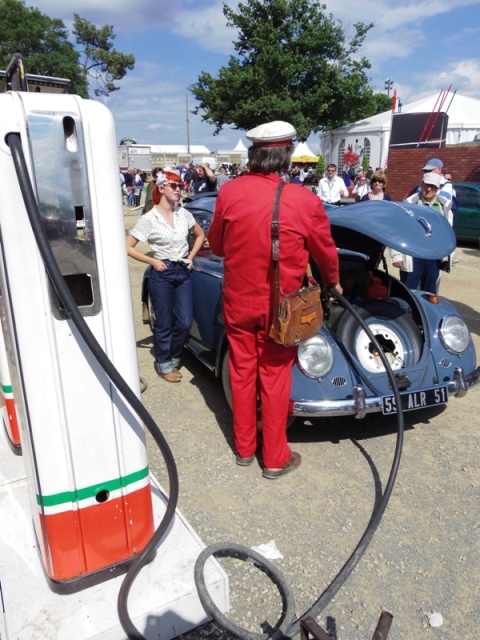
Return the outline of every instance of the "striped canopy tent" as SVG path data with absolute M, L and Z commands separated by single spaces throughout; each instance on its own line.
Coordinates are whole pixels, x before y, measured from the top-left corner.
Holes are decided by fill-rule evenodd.
M 314 155 L 313 153 L 305 142 L 300 142 L 296 147 L 293 153 L 291 160 L 292 162 L 307 163 L 314 163 L 318 162 L 319 157 Z

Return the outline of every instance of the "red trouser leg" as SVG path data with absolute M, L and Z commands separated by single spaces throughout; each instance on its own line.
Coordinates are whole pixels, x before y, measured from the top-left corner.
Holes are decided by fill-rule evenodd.
M 246 308 L 239 308 L 224 301 L 224 321 L 230 349 L 229 375 L 232 392 L 232 402 L 235 449 L 238 455 L 245 458 L 252 456 L 257 448 L 257 412 L 256 408 L 258 367 L 258 357 L 256 349 L 256 327 L 255 322 L 251 317 L 253 310 Z
M 279 345 L 267 338 L 264 332 L 259 332 L 258 339 L 260 389 L 263 441 L 263 456 L 264 466 L 268 468 L 277 468 L 282 466 L 290 459 L 291 451 L 287 443 L 286 429 L 291 386 L 292 367 L 297 351 L 296 347 L 288 348 Z
M 272 468 L 280 467 L 286 463 L 290 456 L 290 449 L 287 443 L 286 427 L 291 380 L 291 368 L 295 357 L 296 349 L 283 347 L 268 339 L 266 331 L 268 315 L 268 302 L 264 310 L 248 307 L 243 304 L 235 304 L 224 298 L 224 320 L 230 347 L 230 379 L 232 390 L 233 418 L 236 453 L 242 457 L 249 457 L 254 454 L 257 446 L 257 417 L 256 406 L 257 392 L 259 388 L 262 407 L 263 452 L 264 467 Z

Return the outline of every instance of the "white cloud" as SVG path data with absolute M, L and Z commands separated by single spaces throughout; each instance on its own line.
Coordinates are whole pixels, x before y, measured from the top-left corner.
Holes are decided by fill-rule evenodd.
M 374 29 L 370 32 L 360 53 L 371 61 L 373 71 L 381 65 L 391 58 L 396 58 L 405 59 L 410 57 L 415 49 L 423 45 L 426 41 L 426 35 L 421 29 L 415 28 L 403 28 L 396 31 L 393 39 L 391 32 L 380 32 L 376 33 Z
M 129 29 L 135 31 L 147 26 L 167 26 L 172 23 L 182 4 L 181 0 L 137 0 L 133 3 L 129 0 L 117 0 L 113 3 L 109 4 L 93 0 L 71 1 L 55 0 L 26 0 L 26 6 L 34 5 L 43 13 L 52 18 L 61 18 L 70 29 L 74 12 L 97 25 L 112 24 L 116 32 Z
M 175 24 L 173 28 L 174 33 L 192 40 L 202 49 L 222 54 L 229 55 L 233 53 L 232 41 L 236 39 L 236 29 L 226 26 L 226 20 L 222 10 L 222 2 L 217 1 L 208 7 L 201 7 L 180 12 L 176 17 Z M 236 5 L 238 3 L 226 3 L 230 6 Z
M 447 87 L 452 83 L 453 89 L 464 95 L 477 98 L 480 94 L 480 59 L 467 59 L 458 61 L 448 64 L 440 74 L 436 78 L 436 84 Z
M 438 0 L 434 3 L 429 0 L 385 0 L 381 3 L 376 0 L 362 0 L 360 12 L 356 11 L 352 19 L 352 5 L 350 0 L 338 0 L 333 4 L 327 3 L 327 13 L 332 13 L 345 24 L 350 24 L 360 21 L 366 23 L 374 23 L 377 30 L 393 31 L 402 26 L 411 25 L 422 19 L 430 19 L 434 17 L 465 6 L 478 5 L 478 0 Z
M 175 66 L 175 55 L 163 55 L 161 59 L 148 60 L 145 52 L 143 28 L 156 27 L 165 35 L 167 30 L 182 38 L 187 52 L 195 62 L 189 77 L 181 78 L 186 83 L 195 81 L 196 68 L 203 69 L 202 52 L 220 53 L 226 57 L 222 64 L 227 65 L 227 56 L 235 53 L 231 42 L 237 38 L 235 30 L 226 26 L 222 0 L 154 0 L 119 0 L 110 4 L 96 0 L 84 0 L 80 3 L 75 0 L 26 0 L 27 6 L 35 3 L 39 10 L 53 18 L 61 18 L 70 30 L 74 12 L 97 25 L 112 24 L 122 43 L 117 45 L 120 50 L 133 53 L 136 58 L 135 70 L 118 83 L 122 89 L 103 101 L 114 113 L 119 137 L 133 134 L 140 142 L 161 143 L 186 143 L 186 88 L 179 85 L 179 71 Z M 472 49 L 462 55 L 462 44 L 477 41 L 479 32 L 479 0 L 400 0 L 362 0 L 360 12 L 349 0 L 326 0 L 328 13 L 340 20 L 349 33 L 353 33 L 353 24 L 359 21 L 366 23 L 373 22 L 375 26 L 368 34 L 360 54 L 370 60 L 372 67 L 367 73 L 376 92 L 384 92 L 384 79 L 389 76 L 395 80 L 394 87 L 404 104 L 439 91 L 451 85 L 462 94 L 480 98 L 480 61 Z M 201 116 L 189 115 L 192 144 L 205 144 L 212 149 L 233 146 L 244 133 L 227 128 L 219 135 L 213 137 L 213 127 L 201 121 Z M 438 47 L 438 54 L 431 59 L 432 68 L 426 69 L 420 64 L 419 52 L 429 42 Z M 450 22 L 461 7 L 471 7 L 472 20 L 466 25 L 450 28 Z M 430 20 L 436 16 L 443 16 L 445 31 L 432 34 Z M 225 0 L 228 6 L 234 8 L 239 5 L 237 1 Z M 193 97 L 189 95 L 189 110 L 196 106 Z M 441 44 L 450 45 L 448 58 Z

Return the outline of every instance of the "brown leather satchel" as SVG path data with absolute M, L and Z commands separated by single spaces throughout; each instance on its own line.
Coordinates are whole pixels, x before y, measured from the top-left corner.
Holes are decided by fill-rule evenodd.
M 280 197 L 284 184 L 283 180 L 277 187 L 275 196 L 272 220 L 272 255 L 274 266 L 274 288 L 272 324 L 270 328 L 269 335 L 274 341 L 288 347 L 294 346 L 316 334 L 321 328 L 323 317 L 323 311 L 320 296 L 320 287 L 313 278 L 309 264 L 304 279 L 304 285 L 299 291 L 283 296 L 280 302 L 279 227 L 280 229 L 279 212 Z

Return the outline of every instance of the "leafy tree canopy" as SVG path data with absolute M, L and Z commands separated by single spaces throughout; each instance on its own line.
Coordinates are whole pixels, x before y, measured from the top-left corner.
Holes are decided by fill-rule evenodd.
M 81 54 L 81 63 L 85 80 L 89 78 L 93 80 L 95 85 L 94 91 L 96 96 L 108 94 L 120 88 L 114 84 L 114 80 L 120 80 L 126 75 L 127 69 L 132 70 L 136 61 L 132 54 L 124 54 L 113 49 L 113 40 L 115 36 L 112 25 L 106 25 L 98 29 L 90 22 L 82 18 L 74 12 L 74 26 L 73 31 L 78 45 L 83 48 Z
M 351 36 L 333 16 L 325 14 L 326 6 L 315 0 L 248 0 L 238 4 L 238 10 L 230 9 L 224 2 L 223 11 L 229 26 L 238 28 L 238 39 L 233 43 L 238 56 L 231 56 L 227 66 L 221 67 L 216 78 L 203 71 L 191 89 L 199 104 L 193 112 L 202 112 L 202 119 L 215 127 L 218 134 L 225 125 L 232 125 L 240 129 L 249 129 L 269 120 L 285 120 L 294 124 L 299 140 L 306 140 L 310 133 L 337 127 L 375 113 L 375 102 L 365 72 L 371 66 L 367 59 L 355 57 L 373 24 L 355 23 Z
M 0 68 L 5 69 L 13 54 L 20 53 L 24 60 L 27 73 L 65 78 L 71 80 L 70 91 L 88 98 L 87 86 L 78 63 L 79 54 L 68 40 L 68 33 L 62 20 L 50 18 L 35 8 L 27 8 L 22 0 L 0 0 Z
M 392 109 L 392 97 L 390 97 L 385 94 L 378 93 L 373 95 L 375 105 L 375 109 L 373 113 L 366 114 L 367 116 L 379 114 Z
M 23 0 L 0 0 L 0 68 L 5 68 L 14 53 L 20 53 L 23 57 L 27 73 L 65 78 L 71 81 L 69 91 L 88 99 L 88 87 L 91 80 L 95 96 L 106 95 L 119 89 L 113 82 L 124 77 L 128 70 L 134 69 L 135 60 L 133 55 L 120 53 L 113 48 L 112 42 L 115 37 L 112 26 L 97 27 L 75 13 L 73 33 L 81 51 L 76 50 L 74 44 L 68 41 L 68 32 L 62 20 L 50 18 L 34 7 L 26 7 Z

